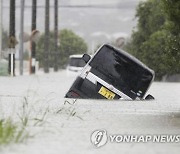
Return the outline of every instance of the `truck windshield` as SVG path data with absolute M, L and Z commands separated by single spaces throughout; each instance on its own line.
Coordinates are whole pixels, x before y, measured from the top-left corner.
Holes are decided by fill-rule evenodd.
M 129 56 L 123 52 L 117 50 L 106 45 L 104 45 L 94 57 L 90 63 L 90 66 L 92 66 L 92 68 L 91 72 L 110 84 L 111 84 L 118 89 L 127 95 L 134 99 L 138 96 L 142 98 L 147 90 L 153 78 L 153 75 L 151 71 L 150 71 L 139 62 L 133 57 Z
M 69 59 L 69 66 L 79 67 L 83 67 L 87 64 L 81 59 L 83 58 L 73 58 L 73 57 Z

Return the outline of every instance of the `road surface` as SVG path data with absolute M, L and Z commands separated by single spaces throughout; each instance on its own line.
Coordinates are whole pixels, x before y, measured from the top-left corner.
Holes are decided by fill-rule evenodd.
M 9 146 L 0 148 L 0 152 L 4 154 L 58 154 L 62 153 L 73 154 L 89 154 L 93 153 L 98 154 L 123 153 L 130 154 L 134 153 L 141 154 L 167 154 L 171 153 L 175 154 L 179 154 L 180 148 L 180 142 L 176 143 L 155 143 L 151 142 L 145 143 L 112 143 L 108 142 L 103 147 L 97 148 L 91 143 L 90 138 L 93 131 L 101 129 L 106 130 L 108 134 L 135 135 L 176 135 L 180 134 L 180 83 L 164 83 L 154 82 L 148 92 L 152 94 L 156 99 L 153 101 L 118 101 L 96 100 L 75 100 L 62 98 L 65 94 L 75 78 L 75 75 L 67 75 L 66 71 L 59 71 L 61 72 L 48 74 L 40 73 L 37 75 L 27 76 L 5 77 L 0 77 L 0 116 L 3 118 L 11 117 L 18 122 L 18 114 L 22 113 L 22 106 L 23 102 L 27 102 L 26 114 L 27 112 L 30 120 L 27 129 L 34 137 L 28 139 L 25 143 L 17 144 L 13 144 Z M 31 120 L 35 117 L 42 116 L 45 112 L 46 114 L 43 120 L 43 124 L 34 126 L 35 121 Z

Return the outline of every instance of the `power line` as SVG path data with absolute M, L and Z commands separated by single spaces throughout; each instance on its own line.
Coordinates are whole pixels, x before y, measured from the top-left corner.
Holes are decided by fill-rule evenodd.
M 132 8 L 132 4 L 128 5 L 127 4 L 125 5 L 60 5 L 57 7 L 62 8 L 87 8 L 91 9 L 92 7 L 92 9 L 96 8 L 101 9 L 123 9 Z M 37 8 L 45 8 L 45 6 L 43 5 L 37 5 Z M 28 8 L 32 8 L 32 6 L 30 5 L 26 5 L 23 7 Z M 54 8 L 54 6 L 52 5 L 48 6 L 51 8 Z M 3 8 L 9 8 L 9 6 L 3 6 Z M 20 5 L 17 5 L 16 8 L 20 8 Z

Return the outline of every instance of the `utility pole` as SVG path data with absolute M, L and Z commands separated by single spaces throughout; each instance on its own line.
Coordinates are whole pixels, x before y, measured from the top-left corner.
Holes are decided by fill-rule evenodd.
M 3 14 L 2 16 L 3 10 L 2 11 L 3 7 L 3 0 L 0 0 L 0 61 L 2 57 L 2 22 Z
M 35 68 L 36 62 L 36 45 L 35 41 L 30 40 L 31 42 L 31 61 L 30 65 L 31 63 L 30 68 L 30 73 L 35 74 L 36 70 L 35 71 L 36 66 Z M 37 8 L 37 0 L 32 0 L 32 34 L 36 29 L 36 18 L 37 12 L 36 14 L 37 10 L 36 12 Z
M 19 56 L 19 62 L 20 60 L 19 65 L 20 71 L 20 75 L 23 75 L 23 59 L 24 45 L 24 34 L 23 36 L 24 32 L 24 6 L 25 0 L 21 0 L 21 4 L 20 17 L 20 41 Z
M 58 54 L 58 0 L 54 0 L 54 44 L 55 42 L 54 51 L 54 71 L 57 72 L 58 70 L 57 58 Z
M 15 2 L 17 1 L 13 0 L 10 0 L 10 19 L 9 34 L 9 39 L 8 43 L 9 51 L 9 64 L 8 71 L 11 76 L 15 76 L 15 47 L 17 43 L 15 35 Z
M 49 73 L 49 0 L 46 0 L 45 9 L 45 33 L 44 48 L 44 71 L 45 73 Z

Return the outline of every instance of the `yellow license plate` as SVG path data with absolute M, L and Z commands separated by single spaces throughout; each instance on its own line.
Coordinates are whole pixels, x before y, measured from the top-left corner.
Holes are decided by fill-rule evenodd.
M 114 99 L 115 95 L 115 94 L 104 87 L 102 86 L 99 91 L 98 93 L 105 97 L 105 98 L 110 99 Z

